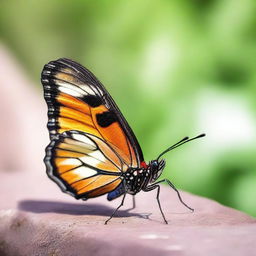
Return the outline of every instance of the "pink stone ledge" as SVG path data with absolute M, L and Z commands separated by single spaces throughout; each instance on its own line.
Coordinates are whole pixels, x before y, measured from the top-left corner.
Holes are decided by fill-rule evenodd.
M 164 185 L 161 191 L 161 200 L 163 209 L 169 222 L 168 226 L 164 224 L 158 208 L 155 192 L 145 193 L 140 193 L 136 198 L 137 207 L 131 211 L 132 197 L 127 197 L 124 207 L 118 212 L 118 216 L 112 219 L 107 226 L 104 222 L 121 201 L 108 202 L 105 196 L 87 201 L 78 201 L 67 195 L 61 193 L 57 186 L 46 177 L 45 173 L 31 174 L 31 172 L 21 172 L 8 173 L 0 172 L 0 180 L 3 181 L 0 187 L 1 198 L 0 203 L 0 255 L 20 256 L 37 255 L 66 256 L 107 255 L 111 256 L 164 255 L 193 255 L 197 256 L 224 255 L 238 256 L 243 255 L 256 255 L 256 220 L 241 212 L 224 206 L 214 201 L 187 193 L 181 192 L 184 201 L 194 208 L 196 212 L 192 213 L 180 204 L 174 191 Z

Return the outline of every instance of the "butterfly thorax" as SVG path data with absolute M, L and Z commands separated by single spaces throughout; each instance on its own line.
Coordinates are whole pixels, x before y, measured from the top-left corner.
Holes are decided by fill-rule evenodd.
M 130 194 L 134 195 L 142 190 L 146 190 L 145 189 L 148 185 L 156 180 L 161 174 L 165 165 L 165 161 L 161 159 L 160 163 L 155 160 L 154 160 L 149 163 L 150 164 L 145 166 L 145 165 L 141 168 L 129 168 L 123 175 L 125 187 L 126 192 Z
M 152 177 L 151 176 L 150 170 L 148 167 L 147 169 L 141 168 L 129 168 L 124 174 L 123 176 L 124 178 L 125 189 L 127 193 L 134 195 L 140 191 L 149 184 L 150 181 Z

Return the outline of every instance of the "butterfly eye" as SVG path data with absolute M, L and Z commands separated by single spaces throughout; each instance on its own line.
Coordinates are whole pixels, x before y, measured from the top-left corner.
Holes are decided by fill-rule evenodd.
M 152 160 L 151 166 L 153 170 L 156 170 L 158 167 L 158 163 L 155 159 L 153 162 Z

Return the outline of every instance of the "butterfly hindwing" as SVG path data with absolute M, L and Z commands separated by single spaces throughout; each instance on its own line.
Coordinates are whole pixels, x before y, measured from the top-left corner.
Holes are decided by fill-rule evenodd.
M 116 188 L 122 181 L 120 177 L 124 167 L 122 162 L 112 149 L 102 140 L 93 135 L 88 134 L 76 131 L 68 131 L 58 135 L 58 138 L 52 140 L 52 141 L 46 150 L 45 162 L 47 166 L 47 173 L 49 177 L 59 184 L 63 191 L 67 192 L 76 197 L 86 199 L 104 194 Z

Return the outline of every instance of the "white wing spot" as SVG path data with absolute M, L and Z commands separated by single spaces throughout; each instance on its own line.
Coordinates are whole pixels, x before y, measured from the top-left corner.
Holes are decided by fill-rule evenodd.
M 98 159 L 101 161 L 105 161 L 106 159 L 102 153 L 98 150 L 99 151 L 95 151 L 89 154 L 91 157 Z
M 81 165 L 81 163 L 78 159 L 72 158 L 68 159 L 66 159 L 60 162 L 60 165 L 77 165 L 75 166 L 80 165 Z
M 90 144 L 83 142 L 75 140 L 71 138 L 65 138 L 64 143 L 76 146 L 82 148 L 80 149 L 84 149 L 87 153 L 88 152 L 92 151 L 96 149 L 96 145 L 92 144 L 92 143 Z M 81 152 L 83 152 L 82 150 Z
M 81 95 L 82 96 L 86 94 L 86 92 L 81 89 L 80 88 L 68 83 L 62 81 L 56 80 L 55 79 L 55 83 L 61 88 L 61 87 L 69 89 Z
M 82 162 L 92 166 L 95 166 L 99 163 L 101 162 L 99 160 L 89 156 L 85 156 L 80 158 L 79 158 Z
M 81 134 L 72 134 L 72 137 L 76 140 L 80 142 L 82 142 L 89 145 L 94 146 L 96 150 L 96 146 L 94 142 L 86 136 Z
M 90 95 L 96 95 L 96 93 L 88 86 L 90 85 L 80 85 L 80 87 L 84 90 Z
M 80 167 L 74 170 L 73 173 L 79 175 L 83 177 L 81 178 L 87 178 L 93 176 L 97 174 L 97 171 L 85 166 L 81 166 L 83 167 Z
M 82 97 L 83 95 L 82 94 L 77 92 L 77 91 L 72 90 L 72 89 L 60 86 L 59 85 L 59 90 L 62 92 L 75 97 Z

